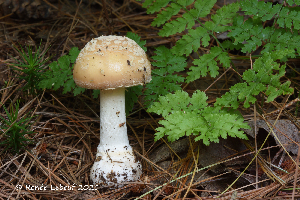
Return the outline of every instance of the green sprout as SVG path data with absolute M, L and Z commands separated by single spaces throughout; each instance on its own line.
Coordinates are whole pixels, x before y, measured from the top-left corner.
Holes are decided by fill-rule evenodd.
M 15 45 L 14 47 L 16 51 L 20 54 L 20 59 L 19 60 L 13 57 L 13 59 L 17 62 L 9 65 L 15 70 L 23 72 L 17 77 L 21 80 L 25 80 L 27 82 L 23 88 L 23 90 L 29 90 L 30 94 L 36 94 L 36 92 L 40 89 L 38 86 L 39 82 L 43 79 L 44 68 L 44 64 L 51 58 L 44 59 L 43 61 L 43 58 L 48 50 L 48 49 L 43 53 L 42 54 L 41 47 L 41 43 L 38 48 L 37 47 L 35 52 L 33 52 L 32 48 L 28 46 L 26 47 L 26 51 L 20 46 L 20 51 Z M 19 68 L 15 67 L 18 66 Z
M 3 104 L 3 107 L 7 116 L 6 118 L 0 116 L 0 142 L 0 146 L 5 146 L 4 150 L 1 152 L 8 150 L 9 150 L 13 153 L 18 153 L 26 147 L 32 140 L 24 137 L 27 134 L 32 134 L 33 132 L 34 131 L 30 131 L 30 123 L 28 123 L 32 118 L 33 117 L 28 117 L 28 114 L 24 116 L 21 118 L 19 115 L 19 102 L 15 103 L 15 108 L 11 107 L 9 112 Z

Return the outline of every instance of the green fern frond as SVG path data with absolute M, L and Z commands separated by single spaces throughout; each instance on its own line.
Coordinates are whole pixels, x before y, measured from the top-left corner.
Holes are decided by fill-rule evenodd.
M 183 15 L 175 20 L 171 21 L 170 23 L 166 23 L 158 34 L 165 37 L 167 36 L 174 35 L 174 34 L 183 32 L 184 30 L 192 28 L 195 24 L 195 22 L 193 18 L 193 16 L 188 13 L 184 13 Z
M 164 119 L 159 122 L 162 126 L 157 128 L 156 141 L 166 135 L 170 141 L 175 141 L 184 136 L 194 135 L 196 140 L 202 140 L 207 145 L 211 142 L 218 142 L 220 137 L 224 138 L 228 136 L 246 138 L 240 128 L 248 128 L 240 114 L 234 113 L 223 108 L 229 107 L 236 110 L 242 102 L 246 108 L 257 101 L 256 96 L 263 92 L 266 96 L 268 103 L 281 95 L 292 94 L 293 90 L 289 81 L 281 82 L 284 75 L 286 66 L 280 63 L 285 61 L 289 58 L 294 57 L 300 52 L 300 37 L 298 31 L 300 27 L 299 7 L 289 7 L 283 4 L 274 5 L 270 2 L 251 0 L 242 0 L 238 2 L 223 6 L 204 21 L 201 19 L 209 14 L 216 1 L 201 0 L 187 1 L 182 0 L 162 1 L 146 0 L 144 6 L 149 8 L 148 13 L 158 12 L 158 16 L 151 25 L 162 26 L 159 36 L 168 36 L 182 33 L 171 51 L 166 48 L 159 47 L 153 59 L 159 61 L 152 64 L 158 68 L 153 71 L 153 80 L 146 91 L 146 100 L 155 101 L 147 111 L 163 115 Z M 188 94 L 180 90 L 180 82 L 184 79 L 174 73 L 184 69 L 171 70 L 177 63 L 169 65 L 170 57 L 174 56 L 174 60 L 190 56 L 192 52 L 199 52 L 200 47 L 206 47 L 209 53 L 203 55 L 198 59 L 193 59 L 193 66 L 190 67 L 186 81 L 190 82 L 208 74 L 212 77 L 217 77 L 220 64 L 227 69 L 231 63 L 227 50 L 238 50 L 244 53 L 251 53 L 261 48 L 260 54 L 253 64 L 253 68 L 245 71 L 242 77 L 242 83 L 238 83 L 231 87 L 229 91 L 216 101 L 213 107 L 209 107 L 206 102 L 207 98 L 204 93 L 196 91 L 190 99 Z M 219 33 L 226 33 L 229 38 L 222 42 L 215 36 Z M 287 0 L 288 5 L 300 4 L 300 0 Z M 213 46 L 212 37 L 218 46 Z M 177 17 L 179 12 L 181 16 Z
M 300 0 L 286 0 L 287 3 L 291 6 L 295 4 L 298 5 L 300 5 Z
M 173 35 L 177 33 L 181 33 L 183 31 L 187 29 L 191 29 L 195 24 L 195 21 L 199 19 L 201 17 L 205 17 L 209 14 L 211 9 L 214 5 L 216 2 L 216 0 L 196 0 L 194 4 L 194 8 L 191 9 L 187 12 L 182 15 L 182 17 L 178 17 L 177 19 L 165 24 L 162 29 L 159 33 L 160 36 L 166 36 Z M 156 26 L 164 23 L 168 20 L 164 20 L 167 19 L 162 17 L 168 14 L 169 20 L 171 17 L 170 15 L 172 10 L 174 13 L 178 10 L 176 14 L 179 12 L 180 8 L 183 8 L 187 6 L 187 2 L 185 5 L 178 3 L 174 3 L 170 5 L 172 6 L 167 8 L 165 12 L 163 10 L 154 21 Z
M 202 46 L 208 46 L 210 39 L 210 37 L 205 28 L 201 27 L 197 27 L 196 29 L 190 29 L 188 34 L 184 35 L 183 36 L 180 40 L 177 41 L 175 46 L 173 47 L 172 52 L 180 56 L 185 54 L 188 55 L 193 51 L 197 51 L 201 44 L 200 40 L 201 42 L 202 40 Z
M 161 8 L 166 7 L 169 3 L 172 0 L 160 0 L 156 1 L 152 0 L 145 0 L 144 4 L 143 2 L 143 7 L 146 8 L 147 8 L 147 13 L 150 14 L 148 13 L 152 14 L 161 10 Z
M 72 71 L 73 69 L 73 64 L 74 64 L 79 53 L 80 52 L 77 47 L 73 47 L 70 51 L 68 55 L 65 55 L 59 58 L 58 61 L 55 61 L 49 64 L 49 66 L 50 70 L 44 73 L 44 78 L 39 83 L 39 87 L 43 89 L 45 88 L 50 89 L 56 90 L 62 87 L 63 89 L 63 94 L 70 92 L 73 88 L 74 90 L 74 95 L 77 95 L 80 91 L 80 93 L 84 91 L 86 89 L 82 88 L 79 88 L 75 83 L 73 79 Z
M 233 25 L 231 28 L 231 32 L 229 32 L 227 36 L 229 37 L 233 37 L 234 39 L 233 45 L 242 44 L 244 46 L 240 49 L 243 53 L 255 51 L 257 47 L 262 45 L 262 41 L 268 39 L 272 34 L 273 28 L 267 27 L 264 30 L 261 20 L 257 18 L 253 20 L 254 19 L 250 18 L 244 22 L 243 18 L 241 15 L 234 20 Z
M 277 4 L 273 6 L 274 5 L 270 2 L 258 1 L 253 0 L 249 1 L 250 0 L 243 0 L 245 1 L 241 1 L 240 6 L 241 4 L 241 10 L 245 12 L 245 15 L 248 15 L 257 17 L 262 18 L 263 21 L 270 20 L 276 15 L 277 15 L 281 8 L 282 8 L 282 4 Z
M 283 54 L 276 54 L 280 57 L 274 58 L 271 53 L 266 53 L 261 57 L 256 60 L 253 65 L 253 69 L 250 69 L 244 72 L 243 78 L 246 82 L 242 83 L 238 83 L 231 87 L 229 92 L 228 92 L 216 101 L 215 105 L 219 105 L 227 107 L 231 107 L 237 109 L 239 105 L 239 102 L 243 102 L 245 108 L 249 108 L 250 103 L 254 103 L 257 99 L 254 97 L 261 92 L 265 92 L 268 97 L 267 102 L 273 101 L 277 96 L 284 94 L 293 94 L 293 89 L 289 87 L 291 83 L 288 81 L 281 85 L 280 79 L 285 73 L 285 65 L 282 66 L 278 63 L 274 61 L 283 57 Z M 273 70 L 280 71 L 277 73 Z
M 206 102 L 207 98 L 204 92 L 196 91 L 190 99 L 188 93 L 181 91 L 176 91 L 175 93 L 159 97 L 159 102 L 155 102 L 148 110 L 150 112 L 154 112 L 163 116 L 164 120 L 159 121 L 159 124 L 163 125 L 163 127 L 159 127 L 155 130 L 159 131 L 156 133 L 155 140 L 158 140 L 166 135 L 169 141 L 174 141 L 179 139 L 180 137 L 192 135 L 196 136 L 195 141 L 202 140 L 204 144 L 208 145 L 212 142 L 218 142 L 220 137 L 227 138 L 227 134 L 232 137 L 237 137 L 245 139 L 248 137 L 241 131 L 238 130 L 241 128 L 249 128 L 247 124 L 243 122 L 243 118 L 238 114 L 222 110 L 221 107 L 208 107 Z
M 265 44 L 261 53 L 270 52 L 276 50 L 293 49 L 298 51 L 299 53 L 300 47 L 300 37 L 295 30 L 294 33 L 288 32 L 281 28 L 267 27 L 263 27 L 263 22 L 258 18 L 254 19 L 250 18 L 244 21 L 242 16 L 238 16 L 240 17 L 236 17 L 231 28 L 231 32 L 229 32 L 226 36 L 234 38 L 232 44 L 235 45 L 241 45 L 241 51 L 244 53 L 251 52 L 255 50 L 264 42 Z M 295 57 L 296 51 L 294 51 L 287 55 L 289 57 Z
M 195 80 L 201 77 L 205 77 L 209 72 L 212 77 L 215 77 L 220 73 L 218 72 L 219 68 L 217 65 L 217 60 L 226 68 L 230 67 L 230 58 L 227 53 L 222 51 L 223 50 L 219 47 L 212 47 L 210 51 L 210 53 L 202 55 L 199 59 L 195 59 L 192 63 L 196 66 L 191 66 L 189 71 L 188 73 L 187 82 L 190 82 Z
M 184 7 L 185 7 L 193 3 L 195 0 L 173 0 L 173 2 L 176 2 L 180 5 Z
M 221 32 L 225 31 L 229 29 L 228 23 L 232 23 L 232 18 L 238 14 L 235 13 L 239 10 L 239 5 L 236 3 L 233 4 L 230 4 L 219 9 L 216 14 L 211 17 L 213 21 L 208 21 L 204 24 L 204 28 L 200 26 L 194 29 L 190 29 L 188 34 L 184 35 L 181 39 L 177 41 L 175 46 L 173 47 L 172 52 L 177 54 L 178 55 L 184 55 L 184 54 L 188 55 L 193 51 L 197 51 L 201 44 L 203 46 L 205 47 L 208 46 L 210 39 L 210 33 L 213 32 Z M 188 29 L 192 27 L 188 25 L 188 26 L 183 28 L 182 32 L 186 27 Z M 180 27 L 178 24 L 177 30 L 179 26 Z M 200 42 L 201 39 L 202 43 L 202 44 Z
M 194 4 L 194 9 L 191 9 L 190 12 L 192 16 L 196 19 L 200 18 L 201 17 L 205 17 L 209 14 L 214 5 L 217 1 L 215 0 L 196 0 Z
M 229 27 L 228 25 L 233 22 L 234 17 L 238 16 L 237 11 L 239 11 L 240 6 L 239 3 L 233 3 L 226 5 L 216 11 L 216 14 L 215 14 L 211 16 L 212 21 L 207 21 L 204 26 L 209 30 L 213 32 L 222 32 L 227 31 Z
M 157 16 L 153 21 L 151 25 L 154 26 L 159 26 L 163 24 L 167 21 L 173 16 L 177 14 L 181 10 L 182 6 L 178 4 L 174 3 L 171 3 L 169 7 L 168 7 L 160 13 Z
M 284 50 L 289 51 L 289 54 L 287 54 L 287 57 L 292 57 L 292 58 L 296 56 L 296 49 L 299 54 L 300 50 L 300 37 L 297 32 L 293 33 L 284 31 L 284 29 L 276 29 L 272 34 L 269 39 L 267 44 L 264 47 L 264 48 L 261 53 L 276 51 L 280 50 L 282 51 Z
M 299 8 L 293 8 L 283 7 L 279 14 L 278 20 L 277 21 L 277 25 L 278 23 L 279 27 L 285 28 L 289 28 L 291 29 L 292 27 L 297 30 L 299 30 L 300 28 L 300 12 Z

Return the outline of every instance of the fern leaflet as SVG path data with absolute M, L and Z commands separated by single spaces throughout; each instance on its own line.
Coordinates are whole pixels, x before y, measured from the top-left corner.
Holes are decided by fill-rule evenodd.
M 168 7 L 159 14 L 158 13 L 157 18 L 154 19 L 152 23 L 152 26 L 159 26 L 163 24 L 167 21 L 173 16 L 177 14 L 178 14 L 178 13 L 182 7 L 181 6 L 181 5 L 175 3 L 171 3 L 169 7 Z
M 196 59 L 192 62 L 197 66 L 192 66 L 190 67 L 190 71 L 188 73 L 187 82 L 191 82 L 201 77 L 199 76 L 206 76 L 208 72 L 213 77 L 215 77 L 220 73 L 218 72 L 219 68 L 215 60 L 219 60 L 219 62 L 223 64 L 223 66 L 227 68 L 230 67 L 230 59 L 227 53 L 222 51 L 223 50 L 219 47 L 212 47 L 209 54 L 205 54 L 203 55 L 198 59 Z
M 183 14 L 182 17 L 178 17 L 177 19 L 165 24 L 162 29 L 159 33 L 160 36 L 167 36 L 182 32 L 186 29 L 191 29 L 195 24 L 195 20 L 198 20 L 199 17 L 205 17 L 209 14 L 211 9 L 215 3 L 217 1 L 215 0 L 197 0 L 196 2 L 195 0 L 194 8 Z M 160 13 L 162 14 L 158 14 L 158 18 L 157 18 L 153 21 L 155 21 L 154 25 L 158 25 L 165 23 L 166 19 L 164 22 L 162 15 L 163 16 L 167 13 L 165 12 Z M 173 6 L 171 4 L 171 7 L 176 7 L 178 10 L 180 5 L 181 8 L 187 6 L 175 2 Z M 174 12 L 174 14 L 177 10 L 173 9 L 172 9 Z M 169 9 L 167 7 L 168 13 L 170 13 Z

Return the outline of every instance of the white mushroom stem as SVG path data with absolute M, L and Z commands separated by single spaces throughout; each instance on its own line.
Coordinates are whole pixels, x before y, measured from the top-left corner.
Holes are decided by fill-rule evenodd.
M 142 172 L 140 163 L 136 160 L 129 142 L 127 134 L 125 107 L 125 87 L 112 90 L 102 90 L 100 93 L 100 143 L 98 147 L 95 162 L 91 170 L 91 178 L 94 184 L 120 185 L 123 182 L 134 181 L 138 180 Z
M 107 90 L 102 90 L 100 93 L 100 140 L 99 150 L 104 150 L 114 147 L 119 147 L 123 148 L 125 146 L 129 146 L 129 141 L 128 141 L 126 121 L 125 104 L 125 88 L 117 88 L 119 89 Z M 105 148 L 101 149 L 100 148 Z

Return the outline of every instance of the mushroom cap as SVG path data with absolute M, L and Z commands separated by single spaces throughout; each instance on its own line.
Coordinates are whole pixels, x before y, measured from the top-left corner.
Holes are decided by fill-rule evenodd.
M 129 38 L 121 36 L 100 36 L 102 37 L 95 38 L 86 44 L 77 57 L 73 72 L 73 78 L 76 84 L 81 87 L 91 89 L 113 89 L 123 87 L 129 87 L 137 85 L 142 85 L 151 81 L 151 65 L 144 50 L 134 41 Z

